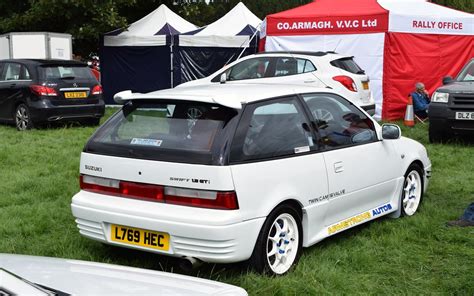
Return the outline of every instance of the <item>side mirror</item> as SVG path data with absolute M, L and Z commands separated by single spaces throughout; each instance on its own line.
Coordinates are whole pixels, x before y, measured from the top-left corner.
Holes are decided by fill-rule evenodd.
M 443 85 L 445 85 L 453 82 L 454 81 L 452 77 L 451 76 L 447 76 L 443 78 L 442 81 Z
M 399 126 L 394 124 L 383 124 L 382 127 L 382 138 L 388 140 L 395 139 L 399 139 L 401 136 L 401 130 Z
M 351 142 L 354 143 L 363 143 L 371 141 L 374 139 L 374 132 L 371 130 L 364 130 L 358 133 L 357 133 L 351 137 Z
M 226 76 L 227 76 L 225 72 L 221 74 L 220 79 L 220 83 L 223 84 L 226 82 L 227 78 Z

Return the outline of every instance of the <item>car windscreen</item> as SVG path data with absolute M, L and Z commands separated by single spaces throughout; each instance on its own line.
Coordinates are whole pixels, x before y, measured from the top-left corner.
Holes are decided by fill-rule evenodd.
M 470 82 L 474 81 L 474 60 L 472 60 L 460 73 L 456 79 L 457 81 L 464 82 Z
M 353 59 L 352 57 L 346 57 L 348 58 L 343 58 L 335 60 L 334 60 L 330 62 L 333 66 L 349 72 L 355 74 L 365 74 L 365 71 L 361 69 L 358 65 Z
M 44 65 L 39 68 L 39 75 L 41 80 L 52 81 L 50 80 L 81 79 L 95 79 L 92 73 L 90 68 L 84 65 Z
M 188 163 L 215 164 L 216 158 L 220 158 L 226 137 L 228 123 L 239 114 L 236 110 L 219 105 L 192 101 L 157 101 L 144 100 L 130 102 L 118 112 L 95 133 L 87 145 L 85 151 L 94 153 L 125 157 Z

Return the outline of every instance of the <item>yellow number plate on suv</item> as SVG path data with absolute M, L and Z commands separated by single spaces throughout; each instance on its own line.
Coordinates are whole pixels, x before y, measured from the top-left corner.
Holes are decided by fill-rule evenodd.
M 363 87 L 364 90 L 368 90 L 369 88 L 369 83 L 367 81 L 363 81 L 362 83 Z
M 70 99 L 77 98 L 85 98 L 87 97 L 87 93 L 85 92 L 65 92 L 64 94 L 65 98 L 72 98 Z
M 166 251 L 169 249 L 169 234 L 165 233 L 124 226 L 111 224 L 111 238 L 113 241 L 120 242 L 127 244 L 134 245 Z

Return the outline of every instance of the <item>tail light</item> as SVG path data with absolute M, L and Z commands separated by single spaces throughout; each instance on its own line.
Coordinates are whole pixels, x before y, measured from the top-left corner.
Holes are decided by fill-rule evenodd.
M 97 85 L 93 87 L 92 91 L 92 95 L 98 95 L 102 94 L 102 87 L 101 85 Z
M 57 91 L 53 88 L 45 86 L 39 85 L 30 85 L 30 90 L 35 94 L 39 96 L 56 96 L 58 95 Z
M 357 88 L 355 83 L 353 79 L 351 77 L 343 75 L 339 75 L 341 76 L 337 76 L 333 77 L 333 80 L 340 82 L 341 84 L 349 90 L 355 92 L 357 92 Z
M 178 205 L 215 209 L 232 210 L 239 208 L 235 191 L 212 191 L 193 189 L 187 189 L 165 186 L 132 182 L 122 181 L 86 175 L 80 175 L 80 188 L 86 191 L 117 196 L 121 197 L 139 199 Z

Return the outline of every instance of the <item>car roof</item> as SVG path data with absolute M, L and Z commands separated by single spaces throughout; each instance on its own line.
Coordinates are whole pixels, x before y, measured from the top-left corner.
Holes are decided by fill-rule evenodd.
M 316 52 L 308 51 L 270 51 L 266 52 L 260 52 L 250 56 L 270 56 L 274 55 L 283 56 L 306 56 L 319 57 L 332 58 L 330 59 L 337 58 L 344 58 L 351 57 L 351 56 L 340 54 L 333 51 L 314 51 Z
M 80 65 L 85 66 L 88 64 L 79 61 L 71 60 L 50 59 L 3 59 L 5 60 L 0 60 L 0 62 L 18 62 L 26 64 L 37 65 L 59 65 L 57 64 L 66 65 Z
M 273 84 L 257 83 L 234 83 L 230 84 L 218 84 L 200 85 L 162 90 L 152 92 L 144 94 L 138 93 L 133 93 L 124 100 L 145 99 L 170 99 L 196 101 L 210 103 L 214 103 L 232 108 L 241 109 L 243 104 L 264 100 L 270 98 L 296 94 L 299 93 L 313 93 L 317 92 L 324 93 L 335 93 L 332 89 L 326 88 L 318 88 L 313 86 L 309 86 L 292 84 L 281 84 L 277 85 Z

